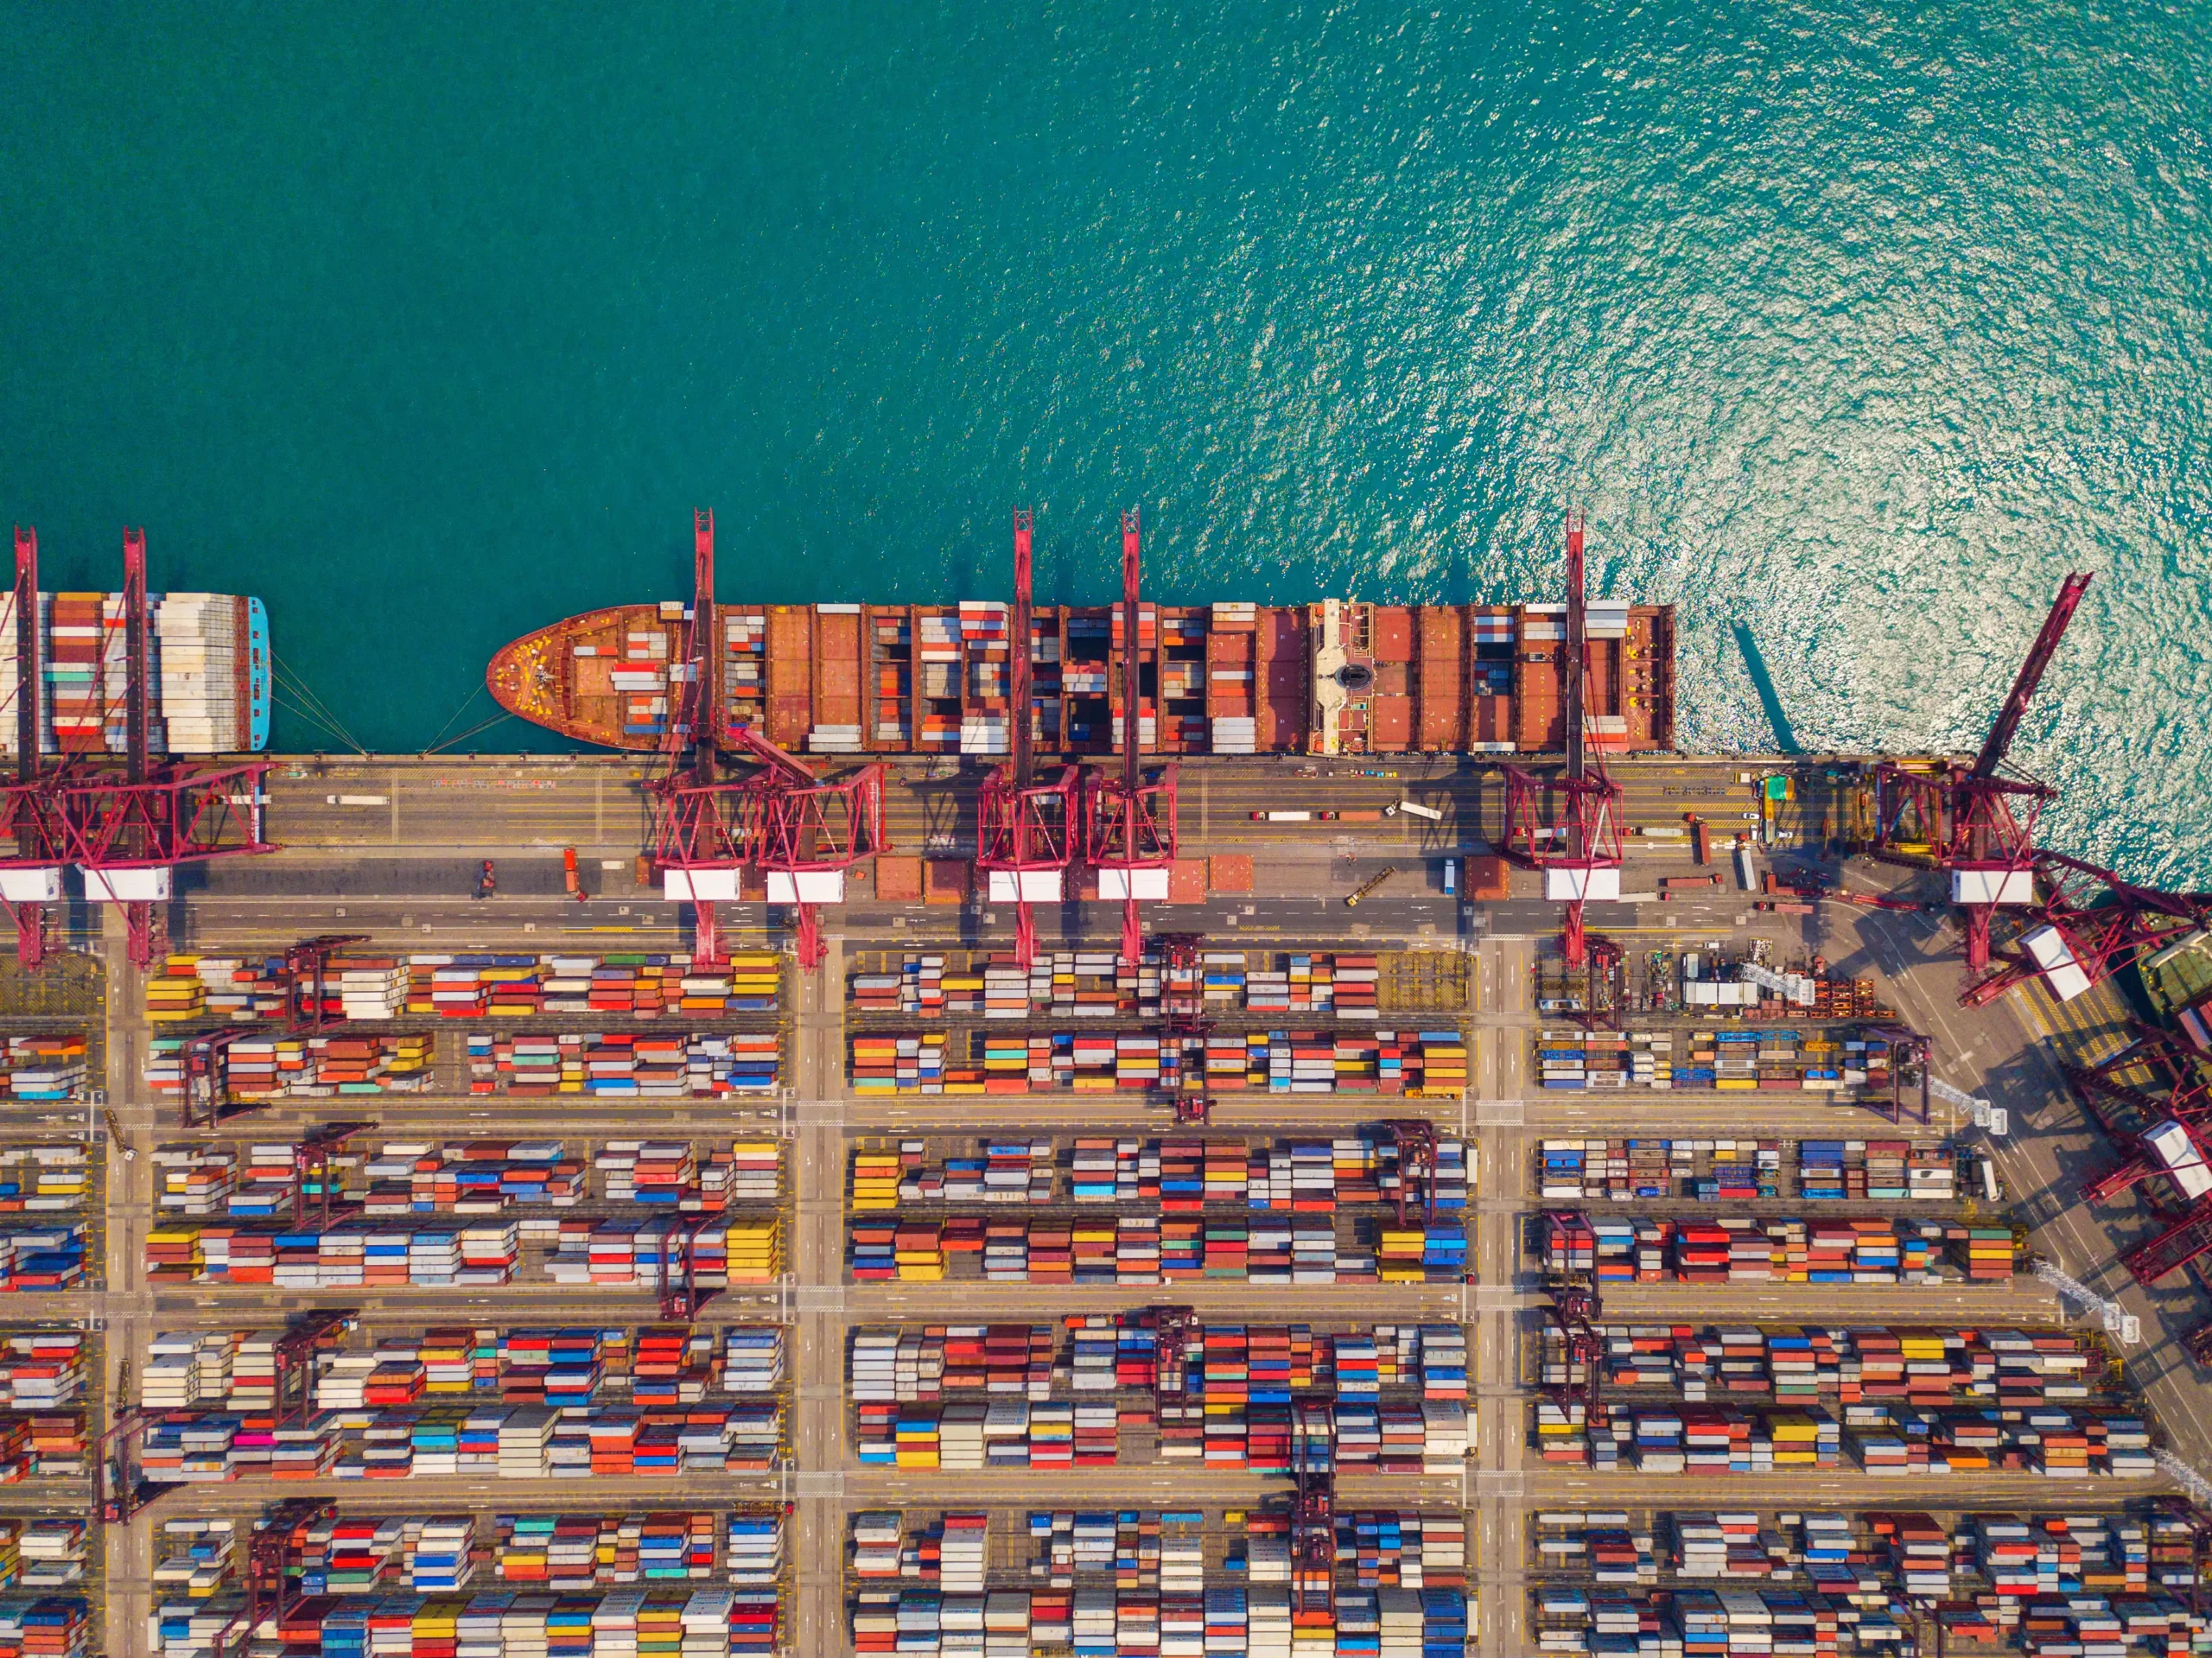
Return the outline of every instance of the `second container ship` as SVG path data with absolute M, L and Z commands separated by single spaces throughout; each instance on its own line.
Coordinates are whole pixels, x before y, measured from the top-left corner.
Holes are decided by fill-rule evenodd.
M 1557 753 L 1565 747 L 1564 604 L 1399 607 L 1326 599 L 1303 605 L 1139 606 L 1139 736 L 1144 750 L 1166 755 Z M 949 605 L 715 605 L 720 641 L 708 696 L 728 726 L 750 724 L 794 753 L 1002 756 L 1009 751 L 1012 605 L 974 600 Z M 579 741 L 640 751 L 663 746 L 690 658 L 690 607 L 665 602 L 602 609 L 556 622 L 501 648 L 486 673 L 492 696 L 508 712 Z M 1113 753 L 1120 740 L 1124 627 L 1119 606 L 1036 607 L 1031 623 L 1033 737 L 1040 753 L 1075 755 Z M 1675 715 L 1673 607 L 1595 599 L 1588 605 L 1590 746 L 1618 753 L 1671 749 Z
M 210 754 L 264 750 L 270 739 L 273 673 L 268 614 L 259 598 L 200 593 L 167 593 L 148 596 L 149 748 L 156 754 Z M 116 593 L 40 594 L 40 722 L 41 751 L 48 753 L 120 753 L 126 751 L 126 630 L 123 595 Z M 16 686 L 20 657 L 13 615 L 0 628 L 0 688 Z M 18 743 L 13 713 L 0 721 L 0 753 L 14 754 Z

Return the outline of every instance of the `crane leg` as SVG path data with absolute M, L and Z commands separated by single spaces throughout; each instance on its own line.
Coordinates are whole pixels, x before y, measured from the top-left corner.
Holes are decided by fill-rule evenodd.
M 1037 951 L 1037 944 L 1033 915 L 1030 904 L 1026 899 L 1017 903 L 1015 955 L 1017 962 L 1025 971 L 1033 965 Z
M 1969 905 L 1966 911 L 1966 962 L 1970 970 L 1978 972 L 1987 966 L 1991 952 L 1991 929 L 1993 910 L 1988 905 Z
M 45 962 L 47 945 L 46 914 L 44 905 L 28 903 L 13 907 L 16 931 L 19 964 L 25 973 L 37 973 Z
M 720 950 L 716 915 L 714 904 L 707 901 L 695 901 L 695 922 L 694 964 L 695 969 L 720 960 Z
M 1122 959 L 1134 968 L 1141 958 L 1142 951 L 1141 929 L 1137 899 L 1133 897 L 1125 899 L 1120 950 Z
M 798 961 L 800 968 L 809 971 L 820 968 L 825 954 L 821 937 L 817 908 L 810 904 L 797 905 L 794 933 Z
M 1565 963 L 1568 969 L 1580 969 L 1587 964 L 1587 950 L 1582 905 L 1578 901 L 1567 905 L 1562 932 L 1562 947 Z
M 131 903 L 124 905 L 127 956 L 130 964 L 142 970 L 149 969 L 166 950 L 166 926 L 151 903 Z

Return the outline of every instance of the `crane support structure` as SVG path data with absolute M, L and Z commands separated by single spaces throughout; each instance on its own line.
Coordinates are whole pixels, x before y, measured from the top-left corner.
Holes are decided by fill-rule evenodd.
M 1123 599 L 1116 617 L 1121 645 L 1120 722 L 1122 765 L 1119 778 L 1094 774 L 1088 789 L 1085 825 L 1086 860 L 1098 873 L 1100 898 L 1123 903 L 1121 957 L 1134 964 L 1142 952 L 1139 900 L 1166 899 L 1169 867 L 1177 854 L 1177 767 L 1172 761 L 1148 776 L 1141 767 L 1141 608 L 1140 601 L 1141 537 L 1139 515 L 1133 508 L 1122 516 Z
M 723 960 L 715 905 L 741 896 L 741 869 L 747 854 L 744 820 L 733 810 L 740 797 L 718 774 L 723 717 L 716 671 L 720 659 L 715 621 L 715 548 L 713 513 L 695 509 L 695 579 L 690 624 L 680 691 L 672 684 L 669 723 L 661 742 L 665 774 L 650 786 L 652 803 L 648 856 L 662 874 L 666 898 L 694 906 L 694 963 L 708 966 Z
M 1068 870 L 1081 856 L 1083 771 L 1074 765 L 1062 766 L 1049 782 L 1038 783 L 1033 776 L 1032 513 L 1018 508 L 1014 514 L 1015 592 L 1012 645 L 1011 759 L 991 772 L 980 793 L 976 870 L 982 875 L 988 903 L 1014 903 L 1016 913 L 1016 960 L 1025 969 L 1035 962 L 1036 941 L 1033 904 L 1058 902 L 1065 898 Z
M 714 906 L 740 898 L 742 868 L 751 864 L 763 879 L 766 901 L 794 907 L 797 950 L 802 967 L 817 968 L 823 958 L 817 907 L 843 901 L 846 874 L 857 864 L 889 848 L 883 835 L 883 766 L 876 762 L 835 782 L 823 782 L 807 765 L 749 727 L 725 727 L 718 672 L 720 656 L 714 596 L 714 529 L 711 511 L 695 512 L 695 593 L 681 720 L 672 718 L 665 748 L 668 774 L 651 786 L 653 803 L 648 857 L 663 875 L 664 896 L 695 907 L 695 962 L 724 961 Z M 719 775 L 724 754 L 756 761 L 760 770 L 739 781 Z M 681 764 L 687 739 L 692 753 L 689 768 Z
M 1605 1425 L 1608 1419 L 1603 1396 L 1605 1343 L 1598 1324 L 1604 1316 L 1601 1298 L 1594 1286 L 1576 1283 L 1554 1286 L 1551 1291 L 1551 1305 L 1545 1310 L 1546 1319 L 1559 1333 L 1564 1350 L 1565 1382 L 1545 1389 L 1565 1411 L 1579 1401 L 1582 1404 L 1586 1430 L 1593 1432 Z
M 2212 894 L 2175 893 L 2138 886 L 2105 868 L 2041 848 L 2031 854 L 2036 881 L 2047 895 L 2025 918 L 2028 924 L 2012 945 L 1994 952 L 1998 970 L 1969 984 L 1959 999 L 1963 1007 L 1983 1007 L 2017 985 L 2040 975 L 2056 1001 L 2077 998 L 2131 963 L 2140 951 L 2157 949 L 2185 933 L 2212 925 Z
M 817 969 L 823 959 L 817 916 L 820 905 L 844 902 L 847 875 L 854 867 L 889 848 L 883 828 L 884 765 L 874 761 L 833 782 L 820 781 L 808 766 L 748 726 L 733 730 L 733 745 L 763 768 L 745 783 L 748 859 L 764 877 L 767 903 L 794 906 L 798 958 L 803 969 Z
M 1334 1445 L 1330 1400 L 1306 1394 L 1293 1398 L 1292 1455 L 1295 1490 L 1291 1522 L 1291 1547 L 1293 1579 L 1292 1609 L 1294 1627 L 1332 1627 L 1336 1610 L 1335 1572 Z
M 1566 639 L 1562 657 L 1566 705 L 1567 759 L 1564 772 L 1549 785 L 1529 769 L 1504 765 L 1506 823 L 1500 851 L 1510 860 L 1544 873 L 1546 898 L 1563 905 L 1562 950 L 1567 967 L 1580 969 L 1589 959 L 1584 908 L 1590 900 L 1618 901 L 1623 855 L 1619 788 L 1605 772 L 1602 757 L 1586 740 L 1589 673 L 1583 517 L 1569 517 L 1567 536 L 1567 586 Z M 1564 796 L 1564 823 L 1554 824 L 1547 793 Z
M 35 532 L 17 528 L 17 576 L 12 603 L 17 642 L 16 778 L 0 791 L 0 843 L 13 841 L 12 854 L 0 854 L 0 898 L 15 912 L 24 966 L 36 966 L 46 956 L 43 905 L 59 899 L 61 864 L 78 866 L 90 901 L 123 906 L 130 961 L 141 969 L 150 966 L 162 949 L 160 909 L 171 899 L 173 873 L 179 866 L 277 850 L 264 835 L 263 783 L 270 763 L 156 760 L 150 752 L 150 672 L 148 649 L 146 546 L 143 530 L 124 530 L 124 612 L 126 748 L 119 767 L 105 757 L 68 753 L 49 769 L 42 760 L 38 702 L 41 645 Z
M 291 946 L 284 953 L 283 962 L 291 1033 L 318 1032 L 345 1020 L 330 1010 L 328 975 L 330 958 L 348 946 L 367 942 L 366 935 L 321 935 Z
M 45 961 L 48 941 L 48 905 L 60 898 L 60 867 L 67 860 L 67 837 L 52 797 L 42 786 L 41 696 L 43 684 L 42 640 L 36 534 L 31 526 L 15 527 L 16 579 L 7 620 L 15 631 L 16 681 L 6 692 L 13 697 L 16 746 L 15 777 L 0 795 L 0 898 L 16 925 L 18 962 L 26 973 L 37 973 Z
M 1971 767 L 1951 763 L 1924 770 L 1886 763 L 1874 767 L 1876 853 L 1902 861 L 1929 861 L 1949 874 L 1950 902 L 1965 911 L 1967 965 L 1980 973 L 1990 960 L 1992 921 L 1997 908 L 2034 905 L 2034 836 L 2040 811 L 2056 792 L 2046 784 L 2007 770 L 2007 757 L 2023 717 L 2052 660 L 2092 578 L 2087 571 L 2067 575 Z

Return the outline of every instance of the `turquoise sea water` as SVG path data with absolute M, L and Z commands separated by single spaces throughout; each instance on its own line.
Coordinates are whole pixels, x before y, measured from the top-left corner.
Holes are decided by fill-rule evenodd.
M 10 4 L 0 77 L 0 511 L 38 525 L 50 585 L 112 583 L 121 524 L 147 527 L 157 585 L 264 594 L 282 658 L 364 745 L 411 750 L 490 711 L 459 712 L 499 643 L 564 613 L 685 589 L 692 505 L 717 510 L 724 596 L 771 600 L 979 596 L 1003 591 L 1007 507 L 1035 504 L 1044 591 L 1098 600 L 1114 586 L 1118 506 L 1144 505 L 1153 592 L 1167 600 L 1538 597 L 1556 586 L 1560 513 L 1586 505 L 1599 588 L 1681 606 L 1684 746 L 1770 748 L 1777 712 L 1805 748 L 1974 744 L 2067 568 L 2099 574 L 2016 753 L 2066 790 L 2052 838 L 2143 877 L 2212 886 L 2212 584 L 2206 552 L 2212 7 L 2001 0 L 1749 4 L 741 4 L 253 7 Z M 278 746 L 329 746 L 289 698 Z M 548 734 L 508 724 L 471 745 L 548 747 Z

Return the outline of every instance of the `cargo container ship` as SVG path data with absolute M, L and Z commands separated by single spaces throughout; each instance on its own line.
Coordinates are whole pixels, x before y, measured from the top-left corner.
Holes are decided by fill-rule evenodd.
M 198 593 L 149 594 L 149 748 L 153 753 L 202 754 L 263 751 L 270 741 L 273 663 L 267 611 L 259 598 Z M 128 750 L 126 638 L 123 594 L 109 593 L 58 593 L 40 594 L 40 722 L 41 750 L 48 753 L 122 753 Z M 11 615 L 0 628 L 0 685 L 11 697 L 19 670 L 16 630 Z M 0 721 L 0 753 L 14 754 L 18 742 L 13 714 Z
M 1139 738 L 1146 752 L 1173 755 L 1558 753 L 1565 747 L 1564 604 L 1401 607 L 1328 600 L 1299 606 L 1140 606 Z M 1008 753 L 1012 605 L 995 600 L 938 606 L 715 604 L 720 647 L 709 658 L 707 700 L 728 727 L 750 725 L 794 753 L 1001 756 Z M 690 657 L 690 607 L 678 601 L 600 609 L 553 624 L 502 647 L 486 670 L 489 691 L 505 711 L 581 742 L 642 751 L 690 734 L 669 729 L 672 709 L 683 711 Z M 1033 736 L 1039 753 L 1078 755 L 1115 753 L 1120 739 L 1124 630 L 1118 606 L 1037 607 L 1032 615 Z M 1674 746 L 1674 608 L 1593 599 L 1587 607 L 1590 746 L 1613 753 L 1665 751 Z

